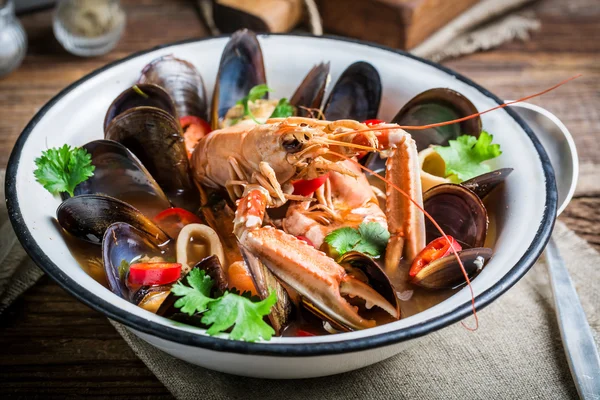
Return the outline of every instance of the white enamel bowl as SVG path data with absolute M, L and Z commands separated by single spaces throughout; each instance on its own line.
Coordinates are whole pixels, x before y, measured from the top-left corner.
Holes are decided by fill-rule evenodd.
M 43 107 L 21 134 L 10 159 L 7 175 L 7 204 L 14 228 L 23 246 L 38 265 L 63 287 L 87 305 L 124 324 L 142 339 L 176 357 L 201 366 L 239 375 L 274 378 L 298 378 L 324 376 L 361 368 L 397 354 L 415 339 L 463 319 L 471 313 L 469 291 L 464 289 L 440 304 L 417 315 L 386 325 L 362 331 L 320 337 L 274 338 L 269 342 L 249 343 L 208 336 L 200 329 L 181 325 L 148 312 L 118 297 L 96 282 L 82 270 L 70 253 L 53 222 L 59 201 L 33 179 L 34 161 L 46 148 L 68 144 L 78 146 L 103 137 L 102 122 L 108 106 L 117 95 L 135 81 L 144 65 L 159 56 L 170 54 L 189 60 L 200 70 L 210 93 L 213 87 L 221 52 L 228 38 L 219 37 L 175 44 L 140 53 L 102 68 L 68 87 Z M 483 115 L 483 125 L 502 146 L 503 154 L 494 161 L 494 167 L 511 167 L 516 168 L 497 196 L 495 215 L 497 240 L 494 257 L 473 283 L 477 307 L 481 309 L 506 291 L 527 272 L 542 251 L 550 235 L 556 213 L 557 195 L 553 172 L 549 159 L 533 133 L 512 110 L 503 109 Z M 268 82 L 278 96 L 289 96 L 312 66 L 322 61 L 331 61 L 332 81 L 351 63 L 362 60 L 372 63 L 380 73 L 384 88 L 379 117 L 388 121 L 414 95 L 432 87 L 449 87 L 466 95 L 480 111 L 500 104 L 501 100 L 469 80 L 447 69 L 394 50 L 348 40 L 287 35 L 259 36 L 265 59 Z

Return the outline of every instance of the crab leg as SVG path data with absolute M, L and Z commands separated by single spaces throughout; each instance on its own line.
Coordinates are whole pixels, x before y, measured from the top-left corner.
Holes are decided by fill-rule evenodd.
M 386 192 L 386 213 L 390 238 L 386 251 L 385 267 L 388 272 L 395 271 L 402 256 L 411 263 L 415 257 L 425 246 L 425 229 L 424 216 L 417 206 L 388 184 Z M 415 141 L 409 136 L 395 146 L 386 162 L 386 177 L 405 192 L 422 207 L 423 206 L 421 183 L 419 175 L 420 168 L 418 162 L 418 156 Z
M 370 286 L 363 284 L 347 274 L 343 267 L 322 252 L 289 234 L 271 227 L 260 227 L 261 223 L 257 222 L 260 215 L 264 215 L 264 208 L 268 201 L 268 195 L 264 189 L 251 188 L 240 201 L 236 215 L 234 230 L 242 246 L 260 259 L 272 273 L 307 299 L 321 312 L 330 318 L 351 329 L 362 329 L 374 326 L 375 321 L 362 318 L 355 309 L 342 295 L 356 296 L 367 300 L 368 305 L 376 305 L 387 311 L 396 318 L 399 318 L 397 310 Z M 252 209 L 255 205 L 263 210 Z

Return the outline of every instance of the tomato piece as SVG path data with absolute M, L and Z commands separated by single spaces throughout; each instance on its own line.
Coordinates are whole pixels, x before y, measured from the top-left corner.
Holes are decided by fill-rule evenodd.
M 311 240 L 304 236 L 296 236 L 297 239 L 301 240 L 314 247 L 314 245 Z
M 185 142 L 185 147 L 190 158 L 196 145 L 201 138 L 207 135 L 211 132 L 211 128 L 207 121 L 197 117 L 193 116 L 185 116 L 180 118 L 180 124 L 182 128 Z
M 448 239 L 441 237 L 433 240 L 418 254 L 413 262 L 409 271 L 409 275 L 411 278 L 415 276 L 426 266 L 433 261 L 446 256 L 452 252 L 451 246 L 456 251 L 462 250 L 462 246 L 451 236 L 447 235 Z
M 309 180 L 298 180 L 292 183 L 294 187 L 294 191 L 293 194 L 303 196 L 309 196 L 325 183 L 328 178 L 329 173 L 321 176 L 317 178 Z
M 370 120 L 365 120 L 364 123 L 365 124 L 369 126 L 379 125 L 382 124 L 386 123 L 385 121 L 377 119 L 368 119 Z
M 162 285 L 174 282 L 178 280 L 181 277 L 182 265 L 178 263 L 158 262 L 149 262 L 145 263 L 135 263 L 130 265 L 129 270 L 128 280 L 130 284 L 139 285 Z
M 298 329 L 297 332 L 297 336 L 300 337 L 305 337 L 316 336 L 316 335 L 310 332 L 306 331 L 302 329 Z
M 192 223 L 202 223 L 202 220 L 198 216 L 182 208 L 170 208 L 161 212 L 154 217 L 154 222 L 173 239 L 176 239 L 183 227 Z

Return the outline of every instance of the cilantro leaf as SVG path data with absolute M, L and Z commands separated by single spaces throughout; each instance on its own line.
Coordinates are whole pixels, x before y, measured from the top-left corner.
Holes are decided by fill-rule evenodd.
M 275 108 L 270 117 L 271 118 L 286 118 L 292 116 L 294 113 L 294 108 L 289 102 L 286 98 L 281 98 Z
M 95 168 L 91 163 L 91 155 L 83 148 L 71 147 L 66 144 L 59 148 L 53 148 L 43 152 L 41 157 L 35 159 L 36 168 L 34 175 L 37 181 L 53 194 L 57 194 L 63 192 L 67 192 L 70 196 L 74 196 L 74 190 L 77 185 L 92 176 Z
M 438 146 L 434 147 L 435 151 L 443 158 L 446 165 L 446 176 L 456 183 L 459 183 L 490 171 L 490 166 L 481 162 L 497 157 L 502 154 L 499 144 L 492 144 L 493 136 L 484 131 L 482 131 L 478 139 L 470 135 L 461 135 L 455 140 L 449 140 L 449 146 Z
M 383 226 L 376 222 L 363 223 L 359 225 L 358 229 L 346 227 L 335 230 L 330 233 L 325 237 L 325 241 L 330 245 L 341 255 L 351 251 L 356 251 L 376 257 L 380 255 L 385 251 L 390 235 L 388 231 Z
M 326 236 L 324 240 L 330 245 L 341 255 L 347 252 L 352 250 L 357 243 L 361 240 L 361 236 L 359 232 L 355 229 L 350 227 L 345 227 L 343 228 L 337 229 L 331 232 Z
M 352 249 L 373 256 L 378 256 L 384 252 L 390 237 L 389 231 L 380 224 L 376 222 L 370 222 L 368 223 L 362 223 L 358 228 L 361 238 L 360 242 Z
M 275 332 L 272 327 L 263 320 L 263 317 L 269 314 L 272 306 L 277 302 L 277 296 L 273 290 L 268 297 L 261 301 L 257 302 L 253 302 L 247 298 L 233 293 L 228 292 L 220 298 L 209 305 L 209 310 L 205 312 L 201 322 L 211 326 L 206 332 L 210 335 L 214 335 L 233 327 L 229 335 L 231 339 L 249 341 L 249 342 L 256 341 L 260 339 L 269 340 Z
M 177 296 L 183 296 L 175 302 L 174 306 L 181 309 L 181 311 L 191 316 L 197 312 L 204 312 L 211 301 L 215 300 L 210 297 L 210 291 L 214 283 L 210 276 L 206 275 L 205 271 L 197 269 L 192 269 L 187 276 L 187 281 L 190 286 L 186 286 L 182 282 L 178 282 L 171 288 L 171 292 Z

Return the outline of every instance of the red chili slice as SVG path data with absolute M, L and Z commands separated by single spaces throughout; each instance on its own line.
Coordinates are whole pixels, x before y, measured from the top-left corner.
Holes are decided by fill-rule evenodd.
M 329 175 L 328 173 L 315 179 L 307 180 L 300 180 L 293 182 L 294 190 L 293 194 L 303 196 L 309 196 L 325 183 Z
M 298 329 L 297 332 L 297 336 L 300 337 L 305 337 L 316 336 L 316 335 L 312 333 L 302 329 Z
M 128 280 L 130 284 L 139 285 L 163 285 L 177 281 L 181 275 L 182 266 L 178 263 L 156 262 L 149 262 L 147 263 L 139 263 L 131 264 L 129 270 Z
M 178 208 L 170 208 L 161 212 L 154 217 L 154 222 L 173 239 L 176 239 L 183 227 L 192 223 L 202 223 L 201 219 L 194 214 L 184 209 Z
M 462 246 L 451 236 L 447 235 L 450 243 L 444 237 L 440 237 L 432 241 L 418 254 L 413 262 L 409 271 L 409 275 L 411 278 L 415 276 L 426 266 L 433 261 L 448 255 L 452 253 L 451 246 L 457 251 L 462 250 Z
M 211 128 L 207 121 L 197 117 L 193 116 L 185 116 L 180 118 L 180 124 L 182 128 L 185 142 L 185 147 L 190 158 L 196 145 L 201 138 L 207 135 L 211 132 Z
M 364 123 L 369 126 L 372 126 L 386 123 L 385 121 L 377 119 L 371 119 L 364 121 Z

